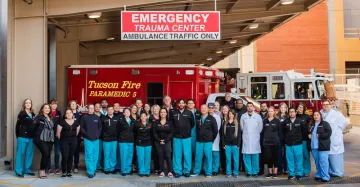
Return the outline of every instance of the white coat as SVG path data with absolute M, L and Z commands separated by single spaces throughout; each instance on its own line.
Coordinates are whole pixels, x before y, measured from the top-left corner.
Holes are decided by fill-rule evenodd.
M 240 125 L 242 132 L 242 153 L 245 154 L 256 154 L 261 153 L 260 140 L 260 133 L 262 132 L 263 126 L 263 121 L 260 115 L 256 113 L 253 113 L 251 117 L 246 113 L 244 114 L 243 114 L 240 121 Z
M 220 151 L 220 146 L 219 148 L 220 140 L 220 134 L 219 136 L 221 125 L 221 120 L 220 116 L 214 113 L 212 116 L 214 117 L 217 123 L 218 129 L 218 133 L 215 140 L 214 140 L 212 148 L 212 151 Z
M 322 110 L 320 111 L 323 117 L 323 120 L 329 123 L 331 127 L 332 131 L 332 133 L 330 138 L 331 142 L 329 155 L 330 154 L 339 154 L 344 153 L 343 131 L 346 127 L 347 123 L 346 119 L 341 112 L 331 109 L 327 114 Z

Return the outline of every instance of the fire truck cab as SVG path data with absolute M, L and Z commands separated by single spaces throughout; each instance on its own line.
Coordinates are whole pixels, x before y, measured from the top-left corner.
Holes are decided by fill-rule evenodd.
M 306 113 L 311 115 L 313 111 L 321 109 L 321 101 L 329 97 L 330 93 L 333 97 L 334 90 L 326 90 L 332 86 L 325 86 L 326 84 L 333 83 L 331 79 L 325 78 L 323 74 L 314 73 L 313 69 L 310 76 L 305 76 L 304 74 L 293 71 L 289 71 L 254 73 L 237 73 L 237 91 L 240 95 L 249 96 L 260 102 L 264 102 L 268 104 L 268 106 L 273 106 L 278 109 L 280 103 L 285 102 L 289 107 L 292 106 L 294 107 L 300 102 L 306 103 L 307 109 Z

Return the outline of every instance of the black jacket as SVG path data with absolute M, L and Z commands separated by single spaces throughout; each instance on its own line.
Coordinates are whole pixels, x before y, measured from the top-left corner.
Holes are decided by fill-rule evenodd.
M 217 123 L 215 118 L 209 114 L 205 119 L 204 122 L 202 122 L 201 117 L 197 120 L 196 125 L 196 141 L 199 142 L 214 142 L 215 138 L 216 139 L 218 132 L 218 128 Z
M 80 125 L 81 127 L 81 132 L 84 138 L 91 140 L 95 140 L 100 138 L 102 127 L 100 117 L 95 114 L 87 114 L 82 117 Z
M 117 127 L 119 122 L 119 118 L 118 118 L 114 116 L 111 118 L 107 115 L 101 119 L 102 123 L 102 140 L 106 142 L 117 141 Z
M 188 110 L 192 113 L 193 113 L 194 121 L 194 123 L 198 122 L 196 121 L 199 120 L 201 118 L 201 114 L 197 109 L 194 114 L 192 111 Z M 195 126 L 196 124 L 194 124 L 194 128 Z
M 115 113 L 114 111 L 113 115 L 119 119 L 124 118 L 124 116 L 122 112 Z
M 134 124 L 136 124 L 136 121 L 131 121 L 130 124 L 128 124 L 125 117 L 123 118 L 122 118 L 118 124 L 117 129 L 118 138 L 118 142 L 129 143 L 134 143 Z
M 55 134 L 53 130 L 53 125 L 51 120 L 49 121 L 46 117 L 42 115 L 37 115 L 34 120 L 35 126 L 34 140 L 37 141 L 54 142 L 55 138 Z M 49 122 L 52 126 L 48 126 L 44 125 Z
M 305 114 L 298 114 L 297 113 L 296 118 L 298 118 L 304 121 L 305 122 L 303 126 L 302 127 L 302 137 L 303 141 L 307 141 L 309 140 L 308 135 L 309 126 L 311 119 L 311 117 L 309 115 Z
M 317 128 L 317 134 L 319 135 L 318 140 L 318 150 L 321 151 L 330 151 L 330 146 L 331 142 L 330 138 L 332 133 L 332 131 L 331 127 L 329 123 L 325 121 L 321 121 Z M 310 128 L 309 134 L 313 134 L 312 133 L 314 129 L 315 125 L 314 126 Z M 311 141 L 308 142 L 309 148 L 310 151 L 311 149 L 310 144 L 311 146 Z
M 152 115 L 150 115 L 149 120 L 150 123 L 155 123 L 153 122 L 160 120 L 158 119 L 154 119 L 156 118 Z
M 283 131 L 280 131 L 281 127 L 281 123 L 279 119 L 275 118 L 271 121 L 267 118 L 263 120 L 263 128 L 262 132 L 263 136 L 263 145 L 279 145 L 280 141 L 280 133 Z
M 260 110 L 259 114 L 263 120 L 267 117 L 267 113 L 269 112 L 267 112 L 263 114 Z
M 135 144 L 138 146 L 151 146 L 152 144 L 152 133 L 153 133 L 152 129 L 152 125 L 150 123 L 146 125 L 147 126 L 142 125 L 140 121 L 139 120 L 135 126 L 136 139 Z
M 238 133 L 236 137 L 235 136 L 235 124 L 234 122 L 232 123 L 227 123 L 226 128 L 226 134 L 224 133 L 225 131 L 225 124 L 221 129 L 220 135 L 222 142 L 222 148 L 226 146 L 224 145 L 229 145 L 236 146 L 240 148 L 241 144 L 242 137 L 241 136 L 241 128 L 239 124 L 238 125 Z
M 302 144 L 302 126 L 305 126 L 304 121 L 298 118 L 295 119 L 294 123 L 291 122 L 290 118 L 288 118 L 282 123 L 284 136 L 285 138 L 285 144 L 289 146 L 298 145 Z
M 56 112 L 55 116 L 52 116 L 52 112 L 50 112 L 52 121 L 53 121 L 54 125 L 54 132 L 56 135 L 57 127 L 60 123 L 61 116 L 61 112 L 58 110 L 56 110 Z
M 236 116 L 239 123 L 241 121 L 241 117 L 243 114 L 247 112 L 247 110 L 246 106 L 244 106 L 240 109 L 235 108 L 237 109 L 235 109 L 236 113 L 237 116 Z
M 184 110 L 182 113 L 178 110 L 174 111 L 172 116 L 174 127 L 174 137 L 177 138 L 187 138 L 191 137 L 191 130 L 194 126 L 194 117 L 192 113 L 188 110 L 184 109 Z
M 160 121 L 156 120 L 158 121 L 154 121 L 153 125 L 152 129 L 153 128 L 154 141 L 161 142 L 159 141 L 163 140 L 166 142 L 164 143 L 170 142 L 173 136 L 173 132 L 174 130 L 173 126 L 172 121 L 167 120 L 165 124 L 163 126 Z
M 235 100 L 236 99 L 232 98 L 231 99 L 229 102 L 224 99 L 222 103 L 221 102 L 221 106 L 223 106 L 227 105 L 230 109 L 234 109 L 235 107 Z
M 34 138 L 35 128 L 36 127 L 34 123 L 35 114 L 33 112 L 32 114 L 32 118 L 25 112 L 27 111 L 21 111 L 18 115 L 16 125 L 16 129 L 15 134 L 16 132 L 16 137 L 29 138 Z

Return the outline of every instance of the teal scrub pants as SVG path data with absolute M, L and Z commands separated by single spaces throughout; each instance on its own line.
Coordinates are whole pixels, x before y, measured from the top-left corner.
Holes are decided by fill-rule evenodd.
M 213 160 L 212 165 L 212 172 L 218 173 L 220 165 L 220 151 L 213 151 L 212 154 L 212 162 Z
M 185 174 L 190 174 L 190 172 L 192 165 L 192 154 L 191 141 L 191 137 L 189 138 L 182 139 L 178 138 L 173 138 L 173 169 L 175 173 L 180 175 Z M 184 158 L 184 166 L 183 168 L 183 163 L 182 161 Z
M 32 172 L 31 169 L 34 153 L 34 146 L 33 139 L 29 138 L 25 138 L 19 137 L 17 139 L 17 150 L 15 164 L 15 173 L 18 174 L 23 174 L 23 169 L 24 171 L 24 173 L 30 173 Z M 23 155 L 24 157 L 24 164 L 23 161 Z
M 312 152 L 313 157 L 315 161 L 316 168 L 316 172 L 315 177 L 320 178 L 324 180 L 330 181 L 329 168 L 329 151 L 318 151 L 318 149 L 313 149 Z
M 138 168 L 139 174 L 144 175 L 150 175 L 151 156 L 151 154 L 152 146 L 136 146 L 137 158 L 138 164 Z
M 201 166 L 202 168 L 203 157 L 205 154 L 205 162 L 204 166 L 207 166 L 203 169 L 205 170 L 205 175 L 207 176 L 211 176 L 212 174 L 212 142 L 196 142 L 196 147 L 195 164 L 194 173 L 196 174 L 200 174 Z
M 258 174 L 260 169 L 259 166 L 259 155 L 261 154 L 243 154 L 243 156 L 245 167 L 246 173 L 252 175 L 256 175 Z
M 301 145 L 286 146 L 286 157 L 288 170 L 289 176 L 293 177 L 296 176 L 303 176 L 303 158 L 302 145 L 300 144 Z
M 104 171 L 110 171 L 110 172 L 115 170 L 115 167 L 117 163 L 117 141 L 115 141 L 107 142 L 103 141 L 104 160 Z
M 116 158 L 117 162 L 115 168 L 116 170 L 120 170 L 121 169 L 120 165 L 121 167 L 120 162 L 121 162 L 120 159 L 120 148 L 118 147 L 118 143 L 116 143 L 117 145 L 117 149 L 115 150 L 117 150 L 116 154 Z
M 227 145 L 225 150 L 226 160 L 226 174 L 229 175 L 239 175 L 239 149 L 237 149 L 237 146 L 231 145 Z M 233 162 L 234 169 L 235 170 L 231 171 L 232 167 L 232 159 L 234 163 Z
M 99 140 L 99 152 L 97 164 L 97 168 L 95 169 L 100 170 L 104 169 L 103 168 L 102 165 L 103 167 L 102 159 L 103 159 L 102 155 L 103 157 L 103 142 L 100 138 Z
M 134 143 L 119 143 L 120 155 L 120 161 L 121 173 L 124 174 L 128 174 L 130 173 L 132 168 L 132 164 L 134 148 Z
M 308 145 L 307 141 L 302 141 L 302 145 L 303 159 L 303 174 L 306 175 L 310 175 L 311 169 L 310 150 L 309 152 L 308 148 L 307 144 Z
M 99 139 L 93 140 L 89 140 L 85 138 L 84 137 L 85 155 L 85 161 L 87 173 L 90 175 L 94 175 L 96 170 L 97 163 L 99 155 Z

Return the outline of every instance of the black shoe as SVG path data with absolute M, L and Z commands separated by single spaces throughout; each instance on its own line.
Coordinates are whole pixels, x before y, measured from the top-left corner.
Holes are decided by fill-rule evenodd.
M 259 172 L 257 175 L 259 176 L 264 175 L 264 172 Z
M 330 177 L 335 178 L 341 178 L 341 177 L 336 175 L 330 174 Z
M 303 177 L 309 177 L 309 175 L 308 174 L 304 174 Z
M 267 178 L 268 179 L 273 177 L 273 175 L 269 173 L 268 173 L 265 178 Z
M 260 176 L 257 174 L 253 175 L 252 176 L 256 178 Z
M 250 174 L 246 174 L 246 177 L 250 178 L 252 175 Z
M 104 171 L 104 174 L 109 175 L 111 173 L 108 171 Z
M 144 177 L 144 175 L 140 174 L 139 175 L 140 177 Z
M 217 176 L 219 174 L 217 172 L 213 172 L 212 174 L 213 176 Z
M 303 178 L 300 176 L 296 176 L 297 181 L 298 180 L 301 180 Z
M 31 172 L 27 173 L 25 173 L 25 175 L 34 176 L 35 176 L 35 173 Z
M 288 180 L 294 180 L 296 178 L 293 176 L 288 176 Z
M 155 170 L 154 174 L 157 175 L 159 175 L 160 171 L 159 173 L 159 170 Z
M 321 179 L 321 182 L 323 183 L 330 182 L 328 180 Z
M 150 177 L 150 174 L 147 174 L 144 176 L 149 177 Z
M 124 173 L 121 173 L 122 176 L 126 176 L 128 174 Z
M 185 177 L 189 178 L 190 177 L 190 173 L 188 173 L 184 174 Z
M 315 181 L 318 181 L 323 180 L 321 178 L 317 177 L 314 178 Z
M 174 174 L 175 178 L 179 178 L 181 176 L 177 173 Z
M 272 177 L 272 178 L 277 179 L 278 178 L 277 174 L 273 174 Z
M 116 174 L 117 172 L 117 170 L 113 170 L 112 172 L 111 170 L 111 174 Z
M 73 177 L 71 173 L 67 173 L 66 176 L 67 177 L 72 178 Z
M 88 175 L 88 178 L 93 178 L 95 176 L 93 175 Z
M 24 175 L 22 174 L 17 174 L 16 172 L 16 176 L 20 178 L 24 178 Z
M 62 174 L 61 178 L 64 179 L 66 178 L 66 174 Z

